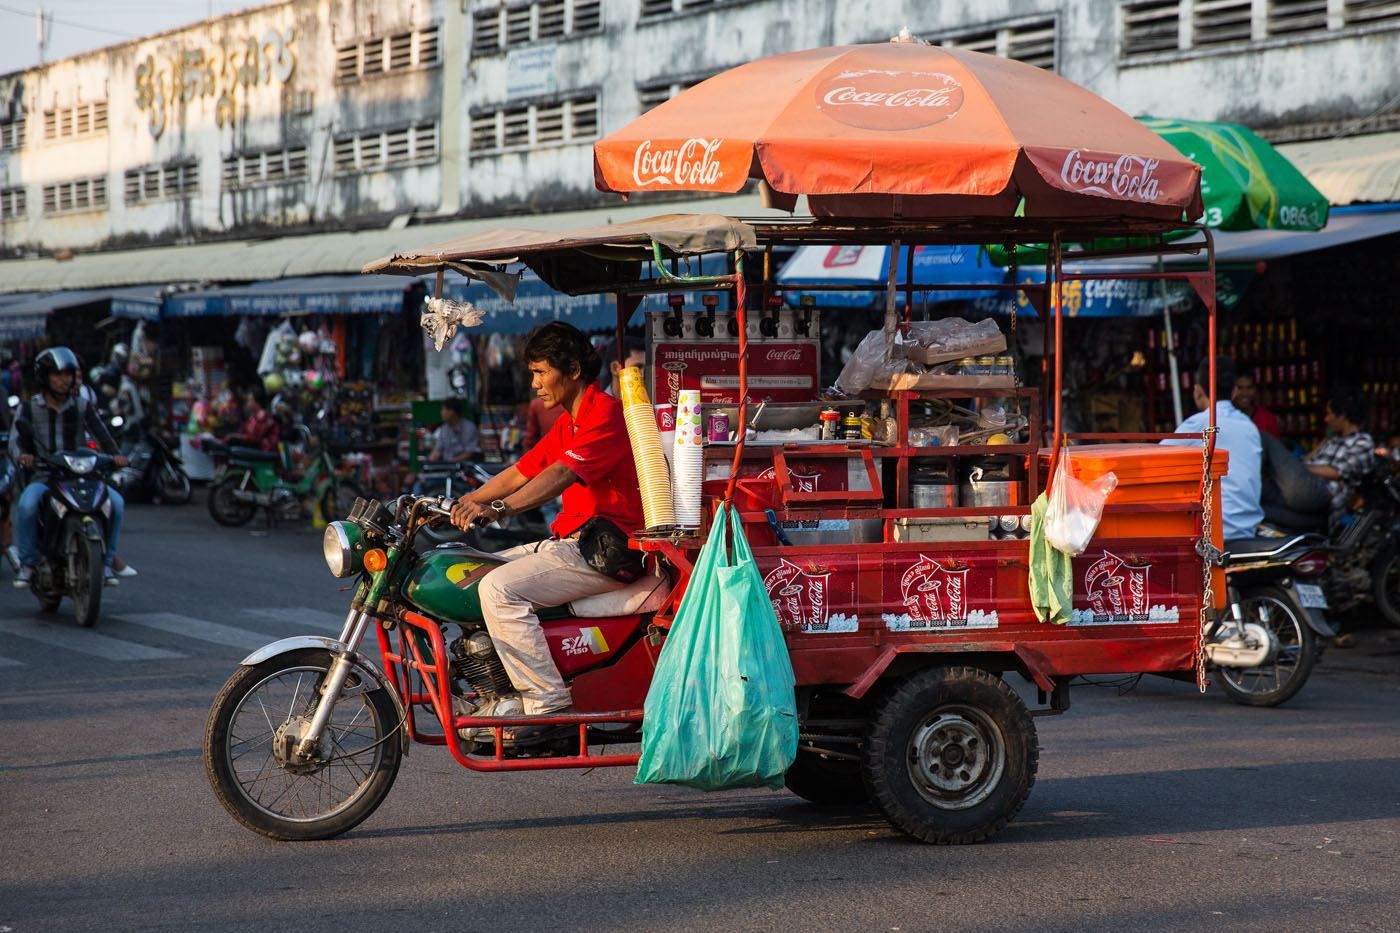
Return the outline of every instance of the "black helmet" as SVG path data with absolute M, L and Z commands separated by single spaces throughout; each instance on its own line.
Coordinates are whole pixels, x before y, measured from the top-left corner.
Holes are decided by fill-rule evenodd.
M 41 387 L 47 388 L 47 377 L 50 373 L 71 370 L 76 374 L 79 369 L 79 363 L 77 357 L 69 348 L 62 346 L 56 346 L 44 350 L 36 357 L 34 365 Z

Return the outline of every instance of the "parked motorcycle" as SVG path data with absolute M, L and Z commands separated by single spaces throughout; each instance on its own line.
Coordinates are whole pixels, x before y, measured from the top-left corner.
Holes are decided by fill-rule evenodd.
M 115 467 L 111 456 L 88 449 L 79 449 L 38 456 L 48 467 L 47 491 L 40 505 L 38 537 L 40 559 L 30 586 L 44 613 L 56 612 L 64 596 L 72 596 L 76 622 L 82 627 L 91 627 L 98 620 L 104 583 L 105 545 L 112 507 L 104 477 Z
M 301 520 L 309 514 L 312 506 L 319 505 L 321 514 L 328 520 L 335 516 L 347 514 L 356 500 L 364 495 L 358 482 L 339 468 L 322 442 L 309 465 L 298 478 L 285 476 L 282 453 L 249 447 L 207 442 L 202 446 L 210 455 L 227 461 L 209 487 L 208 508 L 213 520 L 226 527 L 239 527 L 251 521 L 259 509 L 264 509 L 270 523 Z
M 167 440 L 147 426 L 144 420 L 127 421 L 120 414 L 109 418 L 109 428 L 129 458 L 128 466 L 115 473 L 112 482 L 124 491 L 145 495 L 151 502 L 178 505 L 188 504 L 192 497 L 192 485 L 179 455 Z
M 392 684 L 360 650 L 362 638 L 376 631 L 382 643 L 407 614 L 419 613 L 441 626 L 453 676 L 450 701 L 461 715 L 505 715 L 491 710 L 513 689 L 484 622 L 476 589 L 481 579 L 504 560 L 449 539 L 458 533 L 447 525 L 449 502 L 405 496 L 387 508 L 377 501 L 357 500 L 346 518 L 329 524 L 322 551 L 333 575 L 358 579 L 350 611 L 339 639 L 301 635 L 270 644 L 247 657 L 215 698 L 206 726 L 203 753 L 207 777 L 224 808 L 246 828 L 279 839 L 323 839 L 345 832 L 369 816 L 389 793 L 414 726 Z M 601 702 L 640 709 L 642 697 L 629 692 L 654 665 L 662 635 L 648 632 L 648 622 L 672 590 L 669 578 L 646 575 L 622 589 L 538 612 L 552 659 L 578 695 L 597 689 Z M 640 723 L 599 714 L 599 724 L 588 729 L 590 743 L 638 742 Z M 488 734 L 472 738 L 479 754 L 549 754 L 559 747 L 496 752 L 495 739 Z M 556 740 L 566 747 L 578 740 L 577 734 Z M 420 693 L 427 688 L 415 679 L 409 690 Z
M 419 469 L 419 495 L 445 496 L 450 500 L 476 489 L 491 479 L 503 468 L 504 464 L 485 464 L 475 460 L 448 462 L 424 460 Z M 511 516 L 504 521 L 470 531 L 467 540 L 473 545 L 488 550 L 502 549 L 509 546 L 541 540 L 550 536 L 550 531 L 541 510 L 536 509 L 525 513 Z
M 1301 534 L 1281 539 L 1263 538 L 1229 542 L 1220 562 L 1226 574 L 1228 614 L 1207 631 L 1206 653 L 1228 697 L 1249 706 L 1276 706 L 1290 699 L 1304 686 L 1325 642 L 1336 633 L 1323 615 L 1329 604 L 1322 583 L 1328 562 L 1327 541 L 1317 534 Z

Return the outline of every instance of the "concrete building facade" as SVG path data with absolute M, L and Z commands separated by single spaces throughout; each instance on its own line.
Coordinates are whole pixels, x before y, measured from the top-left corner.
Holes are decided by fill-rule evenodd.
M 0 255 L 13 256 L 375 226 L 409 218 L 470 217 L 565 210 L 616 202 L 592 188 L 591 143 L 668 97 L 719 71 L 761 56 L 817 46 L 886 40 L 903 26 L 930 41 L 1005 55 L 1056 71 L 1132 113 L 1241 122 L 1280 142 L 1400 130 L 1400 1 L 1374 0 L 951 0 L 937 4 L 880 0 L 859 4 L 795 0 L 288 0 L 0 77 Z

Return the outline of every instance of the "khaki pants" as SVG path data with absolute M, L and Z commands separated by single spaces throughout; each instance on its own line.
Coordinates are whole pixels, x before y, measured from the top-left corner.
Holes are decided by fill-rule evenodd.
M 510 679 L 520 693 L 526 715 L 538 715 L 566 708 L 571 704 L 570 692 L 552 659 L 535 610 L 542 608 L 559 606 L 581 598 L 621 588 L 625 585 L 592 569 L 582 557 L 577 539 L 553 539 L 507 549 L 496 555 L 510 562 L 489 572 L 478 585 L 478 593 L 487 628 Z

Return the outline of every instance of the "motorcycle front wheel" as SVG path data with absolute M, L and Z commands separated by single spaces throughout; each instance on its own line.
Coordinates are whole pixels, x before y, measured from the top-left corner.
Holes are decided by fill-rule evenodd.
M 378 682 L 363 682 L 357 673 L 350 674 L 313 760 L 293 763 L 287 754 L 316 709 L 320 686 L 333 663 L 330 652 L 321 649 L 305 649 L 274 657 L 258 665 L 242 667 L 226 683 L 214 701 L 206 726 L 203 754 L 207 777 L 222 806 L 245 828 L 280 841 L 324 840 L 348 831 L 368 817 L 386 797 L 396 777 L 402 754 L 397 707 Z
M 1378 609 L 1385 622 L 1394 627 L 1400 627 L 1400 550 L 1392 547 L 1377 562 L 1371 575 L 1373 583 L 1373 595 Z
M 218 523 L 227 527 L 238 527 L 248 523 L 255 516 L 256 508 L 252 503 L 238 501 L 235 495 L 242 478 L 239 474 L 216 482 L 209 488 L 208 509 L 211 517 Z
M 98 619 L 104 582 L 104 569 L 103 550 L 100 542 L 89 538 L 76 528 L 69 536 L 66 552 L 67 570 L 76 623 L 81 627 L 92 627 Z
M 1241 592 L 1240 601 L 1244 622 L 1257 624 L 1268 630 L 1276 642 L 1277 649 L 1273 657 L 1257 667 L 1249 668 L 1218 667 L 1222 688 L 1231 699 L 1243 705 L 1265 707 L 1280 705 L 1296 694 L 1306 682 L 1315 663 L 1317 652 L 1315 635 L 1305 620 L 1300 617 L 1289 595 L 1277 587 L 1270 586 Z

